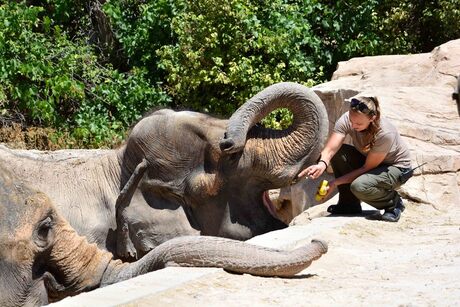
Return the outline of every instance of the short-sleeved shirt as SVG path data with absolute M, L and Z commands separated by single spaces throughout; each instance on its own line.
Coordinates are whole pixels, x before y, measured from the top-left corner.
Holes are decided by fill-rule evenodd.
M 366 156 L 370 152 L 387 153 L 382 163 L 402 168 L 410 168 L 411 166 L 410 152 L 406 144 L 393 124 L 385 118 L 380 118 L 380 128 L 375 137 L 375 143 L 369 152 L 364 152 L 363 149 L 367 144 L 365 142 L 365 132 L 360 132 L 353 129 L 349 117 L 349 112 L 345 112 L 337 121 L 334 128 L 334 132 L 345 135 L 350 135 L 352 139 L 353 144 L 359 152 Z

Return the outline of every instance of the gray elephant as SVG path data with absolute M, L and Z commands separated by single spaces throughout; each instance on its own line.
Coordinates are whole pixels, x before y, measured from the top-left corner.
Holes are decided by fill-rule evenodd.
M 327 251 L 327 245 L 320 241 L 314 241 L 310 244 L 289 252 L 254 246 L 244 242 L 215 237 L 199 236 L 194 237 L 186 236 L 173 239 L 156 247 L 141 259 L 132 263 L 124 263 L 120 260 L 113 260 L 111 253 L 101 250 L 94 244 L 89 244 L 85 237 L 79 236 L 69 224 L 56 210 L 46 194 L 33 190 L 12 176 L 1 164 L 0 166 L 0 306 L 40 306 L 59 299 L 120 281 L 164 267 L 170 264 L 185 266 L 212 266 L 225 268 L 230 271 L 267 276 L 290 276 L 309 266 L 311 262 Z
M 0 160 L 21 180 L 30 186 L 47 194 L 63 216 L 78 233 L 120 258 L 127 260 L 139 259 L 155 247 L 175 237 L 190 235 L 216 236 L 241 240 L 288 226 L 277 218 L 275 210 L 269 199 L 267 191 L 288 185 L 304 167 L 317 159 L 328 133 L 328 120 L 324 105 L 312 90 L 301 85 L 287 82 L 275 84 L 265 89 L 242 105 L 228 120 L 218 119 L 199 113 L 183 111 L 177 112 L 165 109 L 154 112 L 137 123 L 122 146 L 116 150 L 38 152 L 32 151 L 15 151 L 0 146 Z M 288 108 L 293 114 L 293 124 L 286 130 L 276 131 L 261 127 L 258 122 L 276 108 Z

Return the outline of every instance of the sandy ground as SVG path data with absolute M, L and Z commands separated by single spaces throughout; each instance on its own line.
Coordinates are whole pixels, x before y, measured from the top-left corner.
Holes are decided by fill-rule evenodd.
M 437 209 L 430 205 L 410 203 L 406 202 L 407 207 L 399 223 L 388 223 L 371 219 L 367 216 L 343 217 L 326 217 L 324 213 L 325 204 L 308 209 L 296 220 L 311 224 L 318 230 L 315 236 L 326 240 L 329 245 L 329 252 L 293 278 L 269 278 L 232 274 L 222 271 L 208 275 L 202 278 L 133 303 L 131 306 L 347 306 L 460 306 L 460 205 L 456 204 L 442 209 Z M 314 217 L 312 221 L 305 217 Z M 325 227 L 332 224 L 337 227 Z

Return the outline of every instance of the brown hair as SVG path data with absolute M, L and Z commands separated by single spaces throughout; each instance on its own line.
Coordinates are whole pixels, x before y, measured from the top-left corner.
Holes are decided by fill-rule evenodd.
M 361 96 L 352 98 L 358 100 L 362 103 L 365 104 L 370 112 L 363 112 L 356 108 L 351 108 L 350 106 L 350 111 L 364 114 L 370 118 L 375 116 L 375 119 L 369 124 L 368 128 L 364 131 L 365 135 L 365 143 L 366 145 L 361 149 L 365 152 L 369 152 L 375 144 L 375 139 L 376 135 L 380 128 L 380 117 L 381 113 L 380 110 L 379 103 L 376 97 Z

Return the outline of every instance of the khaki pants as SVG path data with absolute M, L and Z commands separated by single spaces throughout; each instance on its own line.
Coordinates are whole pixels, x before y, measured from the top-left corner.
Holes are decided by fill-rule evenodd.
M 395 189 L 402 185 L 401 176 L 402 170 L 394 166 L 383 164 L 358 177 L 350 184 L 346 184 L 338 186 L 339 194 L 339 200 L 338 204 L 346 206 L 358 206 L 363 201 L 378 209 L 385 209 L 394 207 L 402 199 Z M 366 157 L 359 152 L 356 148 L 350 145 L 344 144 L 332 159 L 331 164 L 336 178 L 346 174 L 364 165 Z

